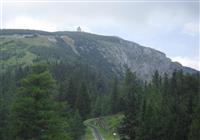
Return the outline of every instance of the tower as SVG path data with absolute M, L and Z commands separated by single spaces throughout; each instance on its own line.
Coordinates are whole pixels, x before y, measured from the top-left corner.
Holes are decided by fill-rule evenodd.
M 80 25 L 78 28 L 77 26 L 77 32 L 82 32 Z

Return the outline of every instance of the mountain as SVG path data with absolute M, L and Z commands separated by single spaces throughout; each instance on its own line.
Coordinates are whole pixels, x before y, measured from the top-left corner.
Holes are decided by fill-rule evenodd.
M 0 68 L 1 66 L 0 72 L 4 72 L 6 69 L 13 68 L 19 65 L 25 66 L 26 65 L 31 65 L 34 63 L 48 62 L 49 63 L 65 61 L 69 63 L 78 62 L 85 63 L 89 65 L 98 69 L 107 74 L 114 74 L 122 75 L 127 67 L 137 74 L 140 79 L 149 81 L 156 70 L 161 74 L 166 73 L 170 75 L 174 70 L 182 70 L 187 73 L 192 73 L 197 72 L 196 70 L 182 66 L 180 63 L 174 62 L 163 53 L 154 49 L 142 46 L 136 43 L 119 38 L 120 37 L 98 35 L 84 32 L 71 32 L 67 31 L 59 32 L 48 32 L 32 30 L 4 29 L 0 33 Z

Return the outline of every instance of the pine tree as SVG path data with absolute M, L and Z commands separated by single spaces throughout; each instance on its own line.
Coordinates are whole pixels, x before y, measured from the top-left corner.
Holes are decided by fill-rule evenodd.
M 64 101 L 60 103 L 59 110 L 59 114 L 64 118 L 65 122 L 68 122 L 68 127 L 65 128 L 65 131 L 69 133 L 69 134 L 72 139 L 73 140 L 79 140 L 84 133 L 84 129 L 85 129 L 83 124 L 82 119 L 80 116 L 78 111 L 76 110 L 75 110 L 69 106 L 67 102 Z
M 81 116 L 80 116 L 78 111 L 77 110 L 73 112 L 72 111 L 70 122 L 69 120 L 70 128 L 71 132 L 73 132 L 72 135 L 73 140 L 79 140 L 84 133 L 85 126 L 84 128 L 83 122 Z
M 189 140 L 199 140 L 200 138 L 200 92 L 199 94 L 198 101 L 198 105 L 195 109 L 195 111 L 193 115 L 193 119 L 191 123 L 190 129 L 188 137 Z
M 70 79 L 69 82 L 67 90 L 67 94 L 66 98 L 68 102 L 69 105 L 73 108 L 74 108 L 76 100 L 76 96 L 77 92 L 76 94 L 77 90 L 74 83 L 72 79 Z
M 99 94 L 99 96 L 97 96 L 94 106 L 92 110 L 92 115 L 95 117 L 99 117 L 102 113 L 102 98 Z
M 118 111 L 118 95 L 119 97 L 118 91 L 119 93 L 118 88 L 118 82 L 116 76 L 114 79 L 112 92 L 111 95 L 110 100 L 111 108 L 111 112 L 112 114 L 116 114 Z
M 1 140 L 6 140 L 7 139 L 7 135 L 8 127 L 7 129 L 8 121 L 8 108 L 5 104 L 2 98 L 0 98 L 0 136 Z
M 61 101 L 67 101 L 71 108 L 74 108 L 75 107 L 76 99 L 77 89 L 72 79 L 68 79 L 70 80 L 65 80 L 60 84 L 60 88 L 59 99 Z
M 11 113 L 12 111 L 11 118 L 11 125 L 12 139 L 15 140 L 62 140 L 60 139 L 66 140 L 70 140 L 68 133 L 64 130 L 67 126 L 67 122 L 65 122 L 63 118 L 59 116 L 57 112 L 58 108 L 57 107 L 57 103 L 53 97 L 55 87 L 55 83 L 53 79 L 45 66 L 39 65 L 38 66 L 34 66 L 31 74 L 21 81 L 21 87 L 18 93 L 18 97 L 15 101 L 12 106 Z
M 119 128 L 120 138 L 123 140 L 130 140 L 128 139 L 134 140 L 136 137 L 136 129 L 138 124 L 137 117 L 139 105 L 138 95 L 140 91 L 139 83 L 135 75 L 128 69 L 126 73 L 125 81 L 124 90 L 126 97 L 126 104 L 125 117 L 120 127 Z
M 91 110 L 91 105 L 90 107 L 91 103 L 90 98 L 88 92 L 88 90 L 85 84 L 86 83 L 82 83 L 78 94 L 77 95 L 76 104 L 75 106 L 78 110 L 83 120 L 85 120 L 89 114 Z

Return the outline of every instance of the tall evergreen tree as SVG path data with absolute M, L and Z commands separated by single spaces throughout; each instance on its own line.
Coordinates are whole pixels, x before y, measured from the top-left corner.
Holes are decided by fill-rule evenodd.
M 126 73 L 124 88 L 124 90 L 126 97 L 126 104 L 125 117 L 119 129 L 120 136 L 122 140 L 130 140 L 128 139 L 134 140 L 136 137 L 136 129 L 138 124 L 137 120 L 137 116 L 139 105 L 138 95 L 140 91 L 139 83 L 135 75 L 128 69 Z
M 116 76 L 114 79 L 112 92 L 111 93 L 110 101 L 111 107 L 111 113 L 113 114 L 117 113 L 119 109 L 118 108 L 118 98 L 119 94 L 118 87 L 118 82 Z
M 97 96 L 94 106 L 92 109 L 92 115 L 95 117 L 99 117 L 102 113 L 102 101 L 103 103 L 102 98 L 99 94 L 99 96 Z
M 77 140 L 81 139 L 81 137 L 84 133 L 84 129 L 85 129 L 83 124 L 82 119 L 80 116 L 78 111 L 76 110 L 75 110 L 69 106 L 67 102 L 64 101 L 60 103 L 59 109 L 59 113 L 63 119 L 66 121 L 64 122 L 68 122 L 68 127 L 65 128 L 65 131 L 69 133 L 69 134 L 72 139 L 73 140 Z
M 198 94 L 198 104 L 194 110 L 193 118 L 191 124 L 189 133 L 188 138 L 188 140 L 199 140 L 200 138 L 200 91 Z
M 90 107 L 91 103 L 90 98 L 88 92 L 88 90 L 85 84 L 86 83 L 82 83 L 78 94 L 77 95 L 76 104 L 75 106 L 78 110 L 80 114 L 84 121 L 86 119 L 90 113 L 91 109 L 91 105 Z
M 66 98 L 68 102 L 69 105 L 73 108 L 74 108 L 76 100 L 77 89 L 72 79 L 70 79 L 69 82 L 67 89 L 67 94 Z
M 5 140 L 7 139 L 8 131 L 8 127 L 7 127 L 9 119 L 8 121 L 8 114 L 9 116 L 8 112 L 9 114 L 8 110 L 8 106 L 7 108 L 8 104 L 7 106 L 1 97 L 0 98 L 0 136 L 1 140 Z
M 21 86 L 18 93 L 18 97 L 12 106 L 11 123 L 12 140 L 16 140 L 62 140 L 60 139 L 66 140 L 70 140 L 68 133 L 64 130 L 67 126 L 67 122 L 63 121 L 65 120 L 59 116 L 57 112 L 57 103 L 53 97 L 55 87 L 55 83 L 49 72 L 47 71 L 46 67 L 41 65 L 37 66 L 34 66 L 31 74 L 21 81 Z
M 137 139 L 140 140 L 146 140 L 144 139 L 151 140 L 160 140 L 160 138 L 162 134 L 162 113 L 161 115 L 162 107 L 162 103 L 161 84 L 161 77 L 160 77 L 158 72 L 156 71 L 153 76 L 152 79 L 152 81 L 147 87 L 145 98 L 143 102 L 142 107 L 140 110 L 141 113 L 140 113 L 139 124 L 140 124 L 137 129 Z
M 60 87 L 59 100 L 62 101 L 67 101 L 70 106 L 70 107 L 74 108 L 75 106 L 76 100 L 77 88 L 74 83 L 72 78 L 68 79 L 70 80 L 65 80 L 61 82 Z

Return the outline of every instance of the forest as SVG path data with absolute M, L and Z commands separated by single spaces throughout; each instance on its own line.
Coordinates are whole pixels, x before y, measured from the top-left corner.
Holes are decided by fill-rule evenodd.
M 0 75 L 0 140 L 80 140 L 85 132 L 85 128 L 83 121 L 91 118 L 120 113 L 124 114 L 123 118 L 116 130 L 121 140 L 200 140 L 200 89 L 199 73 L 191 74 L 187 74 L 181 71 L 174 71 L 172 75 L 167 75 L 161 76 L 156 70 L 151 81 L 143 81 L 138 79 L 136 74 L 127 69 L 123 76 L 114 75 L 107 75 L 91 66 L 85 64 L 77 63 L 71 64 L 63 61 L 58 63 L 54 62 L 48 63 L 37 64 L 33 66 L 16 66 L 15 69 L 8 69 Z

